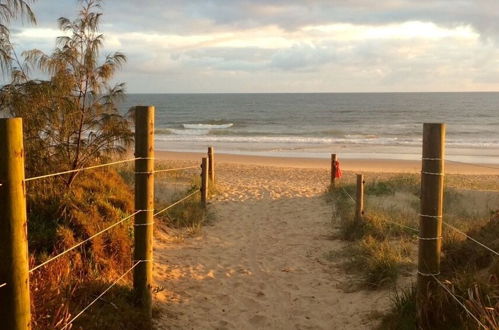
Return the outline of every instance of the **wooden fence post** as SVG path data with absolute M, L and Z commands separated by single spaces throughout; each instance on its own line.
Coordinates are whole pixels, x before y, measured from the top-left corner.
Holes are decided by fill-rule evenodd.
M 433 276 L 437 276 L 440 272 L 440 255 L 442 240 L 442 224 L 444 180 L 445 128 L 445 124 L 435 123 L 425 123 L 423 126 L 423 140 L 422 161 L 421 184 L 421 194 L 419 234 L 418 265 L 417 295 L 418 313 L 418 318 L 421 327 L 426 323 L 427 305 L 434 283 Z
M 140 262 L 134 269 L 133 281 L 136 298 L 139 305 L 148 316 L 152 317 L 152 286 L 153 246 L 154 180 L 154 118 L 155 108 L 152 106 L 138 106 L 135 110 L 135 157 L 140 159 L 135 160 L 135 211 L 144 210 L 135 215 L 134 232 L 135 243 L 134 252 L 134 262 Z
M 356 206 L 355 221 L 359 222 L 362 220 L 364 213 L 364 181 L 363 174 L 357 174 L 356 199 Z
M 202 158 L 202 162 L 201 169 L 202 167 L 201 180 L 201 203 L 203 207 L 206 207 L 207 202 L 208 198 L 208 184 L 209 186 L 208 179 L 208 159 L 205 157 Z
M 330 182 L 331 189 L 334 189 L 335 187 L 335 182 L 337 167 L 336 169 L 337 155 L 335 154 L 331 154 L 331 184 Z
M 211 147 L 208 147 L 208 173 L 210 177 L 210 182 L 214 187 L 215 183 L 215 148 Z
M 31 329 L 30 295 L 29 288 L 29 265 L 27 231 L 27 214 L 26 207 L 23 139 L 22 118 L 11 118 L 7 119 L 0 119 L 0 256 L 0 285 L 6 282 L 6 285 L 0 288 L 0 329 L 22 330 Z

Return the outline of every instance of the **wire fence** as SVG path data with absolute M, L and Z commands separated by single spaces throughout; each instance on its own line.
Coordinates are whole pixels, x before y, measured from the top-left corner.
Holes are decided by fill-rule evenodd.
M 0 283 L 0 288 L 1 288 L 7 285 L 7 283 L 2 283 L 1 285 Z
M 67 249 L 53 257 L 40 264 L 29 270 L 30 273 L 52 262 L 70 252 L 86 243 L 108 231 L 113 228 L 123 223 L 128 220 L 129 220 L 137 214 L 141 212 L 144 212 L 146 210 L 139 210 L 124 218 L 102 230 L 93 235 L 86 239 Z
M 417 233 L 419 233 L 419 230 L 413 227 L 408 226 L 404 224 L 398 222 L 392 221 L 385 219 L 383 219 L 383 223 L 384 222 L 396 225 L 406 229 L 408 229 Z M 357 200 L 352 197 L 344 187 L 341 187 L 342 191 L 346 194 L 353 203 L 356 204 Z
M 198 189 L 190 194 L 179 200 L 170 205 L 155 213 L 154 212 L 154 216 L 156 216 L 160 214 L 165 212 L 170 209 L 186 200 L 199 193 L 201 192 Z
M 174 168 L 168 169 L 156 170 L 152 172 L 154 173 L 161 173 L 172 172 L 176 172 L 184 170 L 193 169 L 198 169 L 201 167 L 197 165 L 195 166 L 191 166 L 179 168 Z
M 142 212 L 154 211 L 156 210 L 138 210 L 133 213 L 110 225 L 80 242 L 50 258 L 29 270 L 29 274 L 66 255 L 70 252 L 78 248 L 99 236 L 120 225 L 130 220 L 135 216 Z M 138 160 L 145 160 L 153 158 L 137 157 L 137 158 L 115 161 L 103 164 L 76 169 L 37 176 L 25 179 L 24 181 L 27 182 L 49 178 L 89 170 L 96 169 L 132 162 Z M 142 262 L 152 262 L 152 260 L 136 260 L 132 267 L 130 268 L 117 279 L 60 329 L 69 329 L 74 321 L 76 320 L 124 278 L 128 274 Z M 198 188 L 195 191 L 174 202 L 168 206 L 154 213 L 153 216 L 156 216 L 176 206 L 197 194 L 201 192 Z M 172 172 L 178 173 L 182 171 L 193 169 L 200 169 L 199 165 L 156 170 L 148 174 Z M 4 287 L 8 284 L 7 283 L 0 284 L 0 288 Z M 135 174 L 143 174 L 141 173 L 135 172 Z M 140 224 L 135 224 L 135 226 L 142 225 Z
M 457 232 L 463 235 L 468 239 L 484 248 L 497 256 L 499 256 L 499 253 L 494 250 L 483 243 L 473 238 L 464 232 L 460 230 L 452 225 L 444 221 L 443 220 L 443 224 L 448 227 Z
M 58 172 L 50 174 L 43 175 L 29 178 L 27 178 L 23 181 L 27 182 L 53 177 L 80 172 L 83 171 L 94 169 L 107 167 L 115 165 L 120 164 L 131 162 L 137 160 L 144 159 L 148 159 L 146 158 L 142 158 L 138 157 L 140 158 L 135 158 L 117 161 L 98 165 L 81 168 L 77 169 Z
M 476 315 L 467 307 L 465 302 L 454 294 L 449 287 L 445 284 L 437 277 L 439 275 L 430 273 L 428 274 L 421 274 L 425 276 L 431 276 L 440 287 L 461 307 L 466 314 L 478 324 L 478 326 L 484 329 L 490 329 L 479 319 L 481 318 Z M 491 253 L 495 256 L 499 256 L 499 253 L 487 245 L 451 224 L 442 220 L 442 224 L 452 230 L 462 235 L 477 245 Z M 499 167 L 491 165 L 472 163 L 450 160 L 446 160 L 446 162 L 453 163 L 470 167 L 474 167 L 482 169 L 497 170 L 497 174 L 499 175 Z M 421 232 L 416 228 L 399 222 L 382 219 L 382 222 L 393 224 L 417 233 Z M 355 204 L 357 204 L 357 200 L 353 198 L 345 188 L 341 186 L 343 193 Z M 478 189 L 471 189 L 471 190 L 483 192 L 490 192 L 499 193 L 499 190 L 491 189 L 482 190 Z M 428 217 L 437 218 L 437 216 L 429 216 L 419 215 L 422 217 Z M 442 160 L 437 158 L 428 159 L 422 159 L 425 160 Z M 441 239 L 441 237 L 435 238 L 427 238 L 429 240 Z M 435 174 L 421 171 L 422 174 Z M 425 238 L 418 237 L 419 240 L 425 240 Z M 418 269 L 418 273 L 420 273 Z

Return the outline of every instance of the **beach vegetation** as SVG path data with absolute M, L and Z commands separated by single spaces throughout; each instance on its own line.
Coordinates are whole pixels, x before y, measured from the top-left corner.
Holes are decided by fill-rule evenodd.
M 62 17 L 58 20 L 59 27 L 64 35 L 57 38 L 55 49 L 50 55 L 36 49 L 23 52 L 22 76 L 14 71 L 11 82 L 0 89 L 0 106 L 3 112 L 11 116 L 22 117 L 24 121 L 26 160 L 28 176 L 49 172 L 78 169 L 126 152 L 133 138 L 128 119 L 118 111 L 117 105 L 124 95 L 125 88 L 124 83 L 110 84 L 116 73 L 126 61 L 126 56 L 119 52 L 107 54 L 102 62 L 100 58 L 105 36 L 99 31 L 102 16 L 100 0 L 82 0 L 77 18 L 73 20 Z M 27 74 L 34 69 L 48 76 L 48 80 L 29 79 Z M 70 186 L 78 174 L 77 172 L 64 177 L 66 185 Z
M 204 225 L 207 221 L 207 216 L 206 211 L 201 204 L 201 195 L 198 193 L 182 202 L 178 205 L 159 215 L 158 218 L 165 225 L 172 228 L 183 230 L 187 235 L 191 236 L 199 233 Z M 178 184 L 178 182 L 172 183 L 172 181 L 158 182 L 156 190 L 161 197 L 157 199 L 157 209 L 160 210 L 192 193 L 200 190 L 200 180 L 198 176 L 188 178 L 184 183 L 182 188 L 171 191 L 167 185 Z
M 476 176 L 477 180 L 473 183 L 468 176 L 450 175 L 445 187 L 444 210 L 444 221 L 451 226 L 444 225 L 441 269 L 440 280 L 482 323 L 490 328 L 497 328 L 499 316 L 499 288 L 497 280 L 499 270 L 494 253 L 466 238 L 465 233 L 495 251 L 499 251 L 497 236 L 499 232 L 499 217 L 494 210 L 499 206 L 499 194 L 486 188 L 497 188 L 497 179 L 495 185 L 491 187 L 490 178 Z M 361 222 L 354 220 L 354 206 L 347 194 L 353 195 L 356 186 L 346 183 L 343 187 L 327 194 L 335 204 L 336 216 L 334 221 L 339 228 L 340 237 L 351 242 L 349 249 L 355 252 L 348 265 L 361 273 L 366 284 L 373 288 L 377 288 L 389 283 L 396 284 L 400 276 L 405 274 L 414 276 L 418 222 L 419 202 L 419 185 L 416 175 L 393 175 L 366 185 L 365 206 L 365 214 Z M 426 309 L 428 325 L 416 325 L 415 289 L 411 287 L 397 289 L 393 295 L 391 310 L 383 318 L 380 328 L 387 329 L 414 329 L 418 327 L 437 329 L 475 329 L 478 323 L 464 311 L 445 290 L 437 288 L 436 293 L 429 298 L 430 306 Z M 458 228 L 462 233 L 456 231 L 452 227 Z M 482 187 L 476 182 L 483 182 Z
M 28 182 L 28 233 L 30 253 L 30 269 L 59 253 L 86 239 L 92 235 L 133 213 L 133 192 L 116 171 L 110 169 L 104 170 L 99 169 L 82 173 L 72 186 L 71 193 L 63 194 L 65 186 L 62 182 L 51 179 L 40 182 Z M 33 324 L 36 329 L 60 329 L 111 283 L 132 266 L 133 219 L 130 219 L 86 243 L 80 247 L 32 272 L 30 279 L 33 307 Z M 131 281 L 130 273 L 98 303 L 74 323 L 75 328 L 81 327 L 88 329 L 114 329 L 119 328 L 142 329 L 148 318 L 135 308 L 130 287 Z
M 347 265 L 355 269 L 362 269 L 363 279 L 364 283 L 370 288 L 378 288 L 395 282 L 399 276 L 404 271 L 408 272 L 412 269 L 411 255 L 412 251 L 411 242 L 401 241 L 392 242 L 386 239 L 382 240 L 377 239 L 372 236 L 368 235 L 360 239 L 359 243 L 350 247 L 348 254 L 352 256 Z
M 23 117 L 26 176 L 30 177 L 67 170 L 78 169 L 107 161 L 125 153 L 133 138 L 128 118 L 118 112 L 117 104 L 124 95 L 124 84 L 112 84 L 115 74 L 127 60 L 119 51 L 102 57 L 101 51 L 104 44 L 104 36 L 99 30 L 102 17 L 101 0 L 79 0 L 79 10 L 76 19 L 60 18 L 58 21 L 62 36 L 57 38 L 55 50 L 50 55 L 38 50 L 26 51 L 18 58 L 8 38 L 9 32 L 4 23 L 20 15 L 33 22 L 34 16 L 29 7 L 30 1 L 10 0 L 1 2 L 0 10 L 1 30 L 0 58 L 3 73 L 11 72 L 11 81 L 0 89 L 0 110 L 3 116 Z M 31 269 L 109 226 L 125 218 L 134 212 L 132 189 L 115 169 L 107 168 L 80 172 L 27 182 L 28 234 Z M 90 302 L 108 286 L 132 266 L 133 217 L 79 247 L 33 271 L 30 277 L 33 310 L 32 321 L 36 329 L 61 329 Z M 98 329 L 146 329 L 149 321 L 135 306 L 130 288 L 131 274 L 127 274 L 108 294 L 74 322 L 73 328 Z M 48 79 L 33 79 L 29 76 L 34 72 L 41 73 Z

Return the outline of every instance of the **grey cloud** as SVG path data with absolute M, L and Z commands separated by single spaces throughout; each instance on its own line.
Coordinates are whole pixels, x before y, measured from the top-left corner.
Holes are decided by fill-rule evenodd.
M 344 22 L 356 24 L 381 24 L 401 22 L 409 20 L 430 21 L 440 25 L 452 26 L 466 24 L 472 25 L 476 30 L 489 37 L 497 38 L 499 33 L 499 0 L 388 0 L 383 1 L 361 0 L 232 0 L 149 0 L 145 1 L 127 0 L 106 0 L 104 6 L 106 28 L 112 31 L 149 31 L 159 33 L 192 34 L 224 30 L 228 28 L 243 29 L 274 25 L 286 30 L 293 30 L 308 25 Z M 77 1 L 39 1 L 33 5 L 41 26 L 55 26 L 56 19 L 60 16 L 75 16 Z

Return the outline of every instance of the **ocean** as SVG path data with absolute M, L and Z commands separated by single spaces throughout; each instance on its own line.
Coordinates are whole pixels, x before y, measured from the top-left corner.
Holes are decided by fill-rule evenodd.
M 343 158 L 386 159 L 421 159 L 422 126 L 423 122 L 442 122 L 447 124 L 447 158 L 459 161 L 499 164 L 499 93 L 323 93 L 317 94 L 129 94 L 120 107 L 124 111 L 135 105 L 154 105 L 156 109 L 156 146 L 158 150 L 190 152 L 205 151 L 207 146 L 214 146 L 217 152 L 236 154 L 299 157 L 328 158 L 332 152 L 339 154 Z

